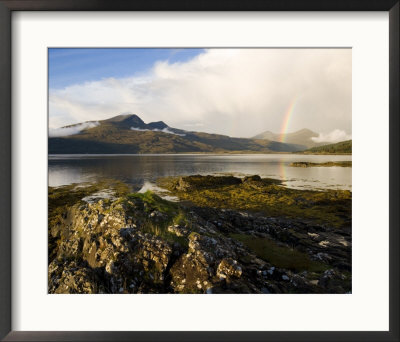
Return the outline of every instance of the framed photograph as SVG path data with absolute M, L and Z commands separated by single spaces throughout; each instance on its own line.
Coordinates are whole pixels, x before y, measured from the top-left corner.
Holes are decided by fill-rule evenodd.
M 399 236 L 398 231 L 399 161 L 399 2 L 381 2 L 283 2 L 177 3 L 105 1 L 0 1 L 1 73 L 1 210 L 1 337 L 5 340 L 164 340 L 279 341 L 338 340 L 399 341 Z

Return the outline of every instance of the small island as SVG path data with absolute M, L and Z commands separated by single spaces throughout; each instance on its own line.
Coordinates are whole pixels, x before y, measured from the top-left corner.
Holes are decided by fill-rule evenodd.
M 352 161 L 339 161 L 335 162 L 325 162 L 321 163 L 305 162 L 292 162 L 290 165 L 290 166 L 295 167 L 352 167 Z

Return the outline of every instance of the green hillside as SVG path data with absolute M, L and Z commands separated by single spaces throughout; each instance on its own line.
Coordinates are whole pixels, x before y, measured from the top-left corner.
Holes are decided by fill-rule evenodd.
M 325 154 L 351 154 L 352 152 L 352 140 L 347 140 L 349 141 L 345 141 L 333 144 L 325 145 L 311 148 L 301 152 L 304 153 Z
M 169 127 L 162 121 L 146 124 L 136 115 L 121 115 L 107 120 L 99 121 L 97 126 L 85 129 L 74 135 L 54 137 L 49 137 L 49 154 L 101 154 L 168 153 L 187 153 L 192 152 L 196 153 L 207 152 L 221 153 L 228 152 L 242 153 L 251 152 L 263 153 L 282 152 L 292 152 L 301 150 L 298 145 L 260 139 L 235 138 L 224 135 L 185 131 Z M 68 128 L 80 125 L 81 124 L 68 126 Z

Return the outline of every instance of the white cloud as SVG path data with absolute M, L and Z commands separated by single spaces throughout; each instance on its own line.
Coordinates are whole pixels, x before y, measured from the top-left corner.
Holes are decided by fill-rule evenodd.
M 100 122 L 87 122 L 80 124 L 69 127 L 54 128 L 50 128 L 49 131 L 49 137 L 60 137 L 73 135 L 77 134 L 86 129 L 92 128 L 98 126 Z
M 154 129 L 154 131 L 159 131 L 164 133 L 176 135 L 181 136 L 185 136 L 186 134 L 181 133 L 177 133 L 172 131 L 167 128 L 165 128 L 161 130 L 157 129 Z
M 349 140 L 353 137 L 342 130 L 336 129 L 327 134 L 321 133 L 320 132 L 318 137 L 313 137 L 311 138 L 314 142 L 319 143 L 324 143 L 322 142 L 331 143 L 336 143 L 342 141 Z
M 205 125 L 204 123 L 200 122 L 197 122 L 193 123 L 188 123 L 182 124 L 186 127 L 196 127 L 194 128 L 204 127 Z
M 149 129 L 144 129 L 133 127 L 132 127 L 129 129 L 136 131 L 152 131 Z
M 157 62 L 150 71 L 140 77 L 112 78 L 72 85 L 62 89 L 51 89 L 49 95 L 50 127 L 92 120 L 106 119 L 122 112 L 136 113 L 146 122 L 163 120 L 171 127 L 181 128 L 189 127 L 195 123 L 203 123 L 195 130 L 237 136 L 252 136 L 266 130 L 279 132 L 287 109 L 293 99 L 298 98 L 288 129 L 294 131 L 303 128 L 309 128 L 315 131 L 329 131 L 335 128 L 351 132 L 351 49 L 210 49 L 184 63 Z
M 183 134 L 177 133 L 172 131 L 167 128 L 161 129 L 163 130 L 157 129 L 151 129 L 153 130 L 148 129 L 144 129 L 133 127 L 131 127 L 131 130 L 140 131 L 150 131 L 161 132 L 165 133 L 170 134 L 181 136 L 185 136 L 187 134 Z

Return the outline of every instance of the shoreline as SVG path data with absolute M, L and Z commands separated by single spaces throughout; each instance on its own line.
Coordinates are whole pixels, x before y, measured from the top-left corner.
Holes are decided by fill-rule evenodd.
M 66 153 L 54 154 L 49 154 L 48 157 L 63 156 L 152 156 L 175 155 L 281 155 L 279 154 L 286 155 L 318 155 L 341 156 L 352 156 L 351 153 L 314 153 L 290 152 L 273 152 L 269 153 L 261 152 L 219 152 L 221 153 L 215 152 L 182 152 L 180 153 L 151 153 L 121 154 L 70 154 Z

